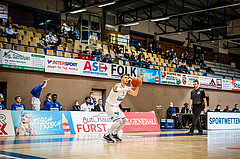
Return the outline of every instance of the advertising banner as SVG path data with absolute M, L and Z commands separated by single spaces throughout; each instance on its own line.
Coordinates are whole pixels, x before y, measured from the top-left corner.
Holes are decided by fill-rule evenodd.
M 56 73 L 69 74 L 76 75 L 80 75 L 80 60 L 78 59 L 68 58 L 52 56 L 46 56 L 45 59 L 45 72 Z
M 182 84 L 180 85 L 191 87 L 193 87 L 193 82 L 194 80 L 198 80 L 199 82 L 199 76 L 193 75 L 182 74 Z
M 15 132 L 14 130 L 12 118 L 11 111 L 9 110 L 0 110 L 0 137 L 5 136 L 15 136 Z
M 44 67 L 45 55 L 44 55 L 33 53 L 18 51 L 15 50 L 1 49 L 0 54 L 0 63 L 1 63 L 3 68 L 21 69 L 25 70 L 40 71 L 44 71 Z
M 139 68 L 135 67 L 128 66 L 113 64 L 111 64 L 111 78 L 116 79 L 120 79 L 120 77 L 124 74 L 129 74 L 131 78 L 136 77 L 137 77 L 137 69 Z
M 124 126 L 123 131 L 124 132 L 136 132 L 153 131 L 160 131 L 160 129 L 155 113 L 147 112 L 124 112 L 124 113 L 128 120 L 128 123 Z
M 8 4 L 2 3 L 0 3 L 0 19 L 8 19 Z
M 84 60 L 81 60 L 81 64 L 80 73 L 81 75 L 95 77 L 110 78 L 111 76 L 111 69 L 110 71 L 111 67 L 110 64 L 100 62 Z
M 182 74 L 180 73 L 176 73 L 164 71 L 161 71 L 161 83 L 164 84 L 179 85 L 183 84 L 182 83 Z
M 216 79 L 211 77 L 200 76 L 199 79 L 199 84 L 201 88 L 218 89 L 217 88 L 217 86 Z
M 159 84 L 161 83 L 160 72 L 159 70 L 146 69 L 142 68 L 138 68 L 137 70 L 138 70 L 137 72 L 137 76 L 141 78 L 143 82 L 155 83 Z
M 228 113 L 220 112 L 208 112 L 207 116 L 207 120 L 208 130 L 226 129 L 239 129 L 240 131 L 240 113 L 236 113 L 226 112 Z
M 238 81 L 232 80 L 231 85 L 232 83 L 232 91 L 240 91 L 240 81 Z
M 16 111 L 12 111 L 12 115 L 14 128 L 17 136 L 33 136 L 38 135 L 57 134 L 75 134 L 75 133 L 70 112 L 66 111 Z
M 222 79 L 222 89 L 225 90 L 232 90 L 232 80 L 226 79 Z
M 78 112 L 72 111 L 71 114 L 75 131 L 78 134 L 98 133 L 104 133 L 108 131 L 112 125 L 113 123 L 106 113 L 104 112 L 87 112 L 89 113 L 82 112 Z

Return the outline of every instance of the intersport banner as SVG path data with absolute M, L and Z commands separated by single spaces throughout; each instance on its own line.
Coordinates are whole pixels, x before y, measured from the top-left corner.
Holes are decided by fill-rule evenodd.
M 80 134 L 99 133 L 105 133 L 109 130 L 113 123 L 106 113 L 104 112 L 87 112 L 89 113 L 83 112 L 71 111 L 71 114 L 74 127 L 76 134 Z
M 111 64 L 111 78 L 116 79 L 120 79 L 120 77 L 124 74 L 129 74 L 131 78 L 136 77 L 137 77 L 137 72 L 138 68 L 136 67 L 128 66 L 113 64 Z
M 111 78 L 111 65 L 107 63 L 98 62 L 94 61 L 83 60 L 79 60 L 81 61 L 80 66 L 81 64 L 80 70 L 80 74 L 86 76 L 98 77 L 105 78 Z
M 14 50 L 2 49 L 0 51 L 0 64 L 2 64 L 2 67 L 5 68 L 19 69 L 37 71 L 44 71 L 44 67 L 45 55 L 33 53 L 18 51 Z
M 160 129 L 155 113 L 149 112 L 124 112 L 124 113 L 128 120 L 128 123 L 124 126 L 123 131 L 124 132 L 138 132 L 155 131 L 160 131 Z
M 5 136 L 15 136 L 15 132 L 14 130 L 12 118 L 11 111 L 9 110 L 0 110 L 0 137 Z
M 67 58 L 46 55 L 45 58 L 45 72 L 54 73 L 69 74 L 76 75 L 80 75 L 80 61 L 79 59 Z

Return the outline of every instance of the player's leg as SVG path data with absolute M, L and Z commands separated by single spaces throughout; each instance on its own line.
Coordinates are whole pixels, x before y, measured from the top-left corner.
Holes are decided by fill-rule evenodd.
M 114 132 L 113 131 L 112 137 L 117 141 L 122 141 L 121 137 L 120 139 L 118 135 L 118 134 L 127 123 L 128 121 L 126 117 L 123 112 L 119 109 L 119 114 L 122 119 L 122 121 L 121 126 L 120 124 Z

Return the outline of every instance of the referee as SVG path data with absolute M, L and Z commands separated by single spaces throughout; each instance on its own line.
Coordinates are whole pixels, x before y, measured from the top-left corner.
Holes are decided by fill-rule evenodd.
M 193 135 L 194 130 L 197 125 L 198 132 L 199 131 L 197 135 L 203 135 L 203 132 L 200 121 L 200 114 L 204 107 L 203 108 L 203 103 L 205 107 L 204 111 L 206 114 L 207 110 L 207 105 L 206 98 L 204 90 L 199 88 L 199 82 L 198 80 L 194 80 L 193 84 L 194 88 L 195 89 L 191 91 L 190 108 L 192 108 L 193 114 L 192 123 L 192 127 L 191 127 L 189 132 L 185 134 L 189 135 Z

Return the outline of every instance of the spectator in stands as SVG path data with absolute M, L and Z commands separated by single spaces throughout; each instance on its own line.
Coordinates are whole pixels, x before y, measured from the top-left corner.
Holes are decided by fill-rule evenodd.
M 77 99 L 74 103 L 74 105 L 71 109 L 71 111 L 81 111 L 81 106 L 79 105 L 79 101 Z
M 40 42 L 39 45 L 41 47 L 48 48 L 48 46 L 47 42 L 46 42 L 44 37 L 42 37 L 39 42 Z
M 104 57 L 102 61 L 106 63 L 112 63 L 111 56 L 110 54 L 107 54 L 105 58 Z
M 224 108 L 223 112 L 230 112 L 229 107 L 229 105 L 227 105 L 225 109 Z
M 46 97 L 46 100 L 44 102 L 44 107 L 46 107 L 46 104 L 52 100 L 52 94 L 50 93 L 48 93 Z
M 177 58 L 177 53 L 175 51 L 172 56 L 173 60 L 176 56 Z
M 53 49 L 57 49 L 57 47 L 59 44 L 58 39 L 59 41 L 57 34 L 55 32 L 53 35 L 53 46 L 54 44 Z
M 123 49 L 120 49 L 120 52 L 117 54 L 117 58 L 121 59 L 125 58 L 124 57 Z
M 170 105 L 168 109 L 167 110 L 167 117 L 168 119 L 172 119 L 176 118 L 176 110 L 173 106 L 173 102 L 170 102 Z
M 141 43 L 139 41 L 138 44 L 136 46 L 136 51 L 141 51 Z
M 90 100 L 89 105 L 94 108 L 94 107 L 97 102 L 96 103 L 96 98 L 94 98 L 94 96 L 93 92 L 89 92 L 91 93 L 89 94 Z
M 183 128 L 184 126 L 185 128 L 188 122 L 188 126 L 189 125 L 191 121 L 191 117 L 189 116 L 183 116 L 182 121 Z M 182 106 L 181 113 L 186 113 L 184 114 L 190 113 L 190 111 L 188 107 L 188 103 L 184 103 L 184 107 L 183 108 Z
M 105 112 L 105 105 L 104 107 L 102 99 L 98 99 L 98 104 L 95 105 L 93 110 L 91 111 L 96 111 Z
M 196 54 L 195 60 L 195 64 L 198 65 L 200 65 L 200 59 L 199 54 Z
M 14 110 L 26 110 L 26 106 L 23 104 L 21 104 L 21 96 L 16 96 L 15 98 L 15 102 L 16 103 L 12 104 L 11 109 Z
M 7 37 L 9 43 L 10 41 L 10 39 L 13 38 L 15 39 L 17 34 L 20 34 L 18 32 L 14 32 L 12 28 L 12 25 L 8 25 L 7 29 L 6 27 L 5 30 Z
M 165 59 L 165 52 L 162 52 L 161 58 L 164 59 Z
M 74 29 L 73 25 L 70 29 L 69 33 L 68 31 L 69 38 L 73 40 L 74 43 L 75 39 L 74 33 Z
M 145 68 L 149 68 L 152 63 L 149 59 L 150 58 L 146 58 L 146 60 L 142 67 Z
M 179 58 L 180 62 L 183 62 L 181 63 L 185 62 L 185 56 L 183 52 Z
M 235 104 L 234 109 L 233 107 L 232 112 L 239 112 L 238 104 Z
M 163 59 L 168 59 L 169 54 L 169 50 L 166 50 L 165 54 L 165 58 Z
M 65 39 L 66 42 L 68 42 L 68 40 L 69 36 L 67 31 L 65 30 L 67 29 L 63 29 L 62 35 Z
M 170 60 L 174 59 L 172 58 L 172 54 L 171 50 L 168 54 L 168 60 L 172 61 Z
M 48 35 L 45 37 L 46 43 L 51 47 L 53 45 L 53 36 L 51 30 Z M 50 46 L 50 45 L 51 45 L 51 46 Z
M 129 60 L 129 56 L 128 49 L 126 49 L 124 55 L 124 59 Z
M 0 37 L 6 36 L 5 35 L 3 29 L 0 27 Z
M 178 69 L 179 74 L 180 73 L 183 73 L 188 74 L 189 72 L 186 66 L 186 63 L 184 62 L 179 66 L 177 67 L 182 69 Z
M 56 29 L 55 27 L 54 33 L 58 34 L 56 35 L 58 36 L 62 36 L 61 27 L 59 24 Z
M 222 112 L 221 105 L 219 103 L 216 107 L 215 112 Z
M 98 61 L 98 57 L 96 56 L 99 56 L 99 52 L 98 52 L 97 48 L 93 51 L 91 52 L 93 53 L 91 53 L 93 61 Z
M 201 54 L 200 59 L 200 64 L 203 64 L 204 62 L 204 54 Z
M 0 110 L 5 110 L 5 107 L 1 102 L 5 101 L 4 100 L 4 96 L 0 93 Z
M 162 49 L 160 44 L 158 44 L 158 46 L 156 50 L 156 54 L 158 55 L 162 55 Z
M 156 53 L 154 51 L 153 45 L 154 44 L 150 43 L 148 48 L 147 51 L 149 53 L 153 53 L 151 54 Z
M 184 103 L 184 107 L 182 107 L 181 112 L 182 113 L 189 113 L 188 103 Z
M 48 102 L 45 107 L 47 109 L 45 110 L 54 111 L 58 111 L 62 110 L 62 106 L 57 100 L 57 94 L 53 94 L 52 97 L 52 101 Z
M 85 111 L 90 112 L 91 110 L 92 108 L 93 110 L 94 106 L 92 106 L 88 103 L 90 103 L 90 97 L 86 97 L 85 100 L 85 104 L 84 102 L 81 106 L 81 111 Z
M 178 61 L 177 55 L 171 62 L 171 64 L 176 64 L 177 66 L 179 62 Z

